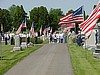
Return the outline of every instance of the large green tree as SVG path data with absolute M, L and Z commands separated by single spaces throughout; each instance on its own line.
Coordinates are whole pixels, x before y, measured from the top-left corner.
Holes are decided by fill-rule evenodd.
M 3 29 L 3 30 L 7 32 L 8 31 L 10 31 L 11 27 L 10 15 L 8 10 L 6 9 L 1 9 L 0 7 L 0 26 L 2 23 Z
M 36 7 L 31 10 L 30 13 L 30 21 L 33 22 L 34 22 L 35 31 L 39 31 L 39 30 L 42 24 L 43 28 L 46 26 L 47 28 L 48 24 L 48 12 L 46 8 L 47 7 L 41 6 L 40 7 Z
M 50 25 L 53 29 L 53 31 L 57 30 L 59 27 L 59 25 L 58 24 L 61 17 L 62 15 L 63 17 L 63 11 L 62 13 L 61 9 L 55 9 L 51 8 L 49 12 L 49 23 Z
M 12 5 L 9 9 L 11 19 L 12 23 L 12 27 L 13 27 L 17 30 L 19 26 L 22 22 L 23 19 L 25 19 L 27 14 L 26 14 L 22 5 L 20 6 Z

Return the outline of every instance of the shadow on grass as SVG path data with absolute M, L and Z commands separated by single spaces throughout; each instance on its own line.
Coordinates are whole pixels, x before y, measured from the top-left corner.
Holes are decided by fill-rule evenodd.
M 0 61 L 3 60 L 13 60 L 15 59 L 9 58 L 5 58 L 3 55 L 1 58 L 0 56 Z

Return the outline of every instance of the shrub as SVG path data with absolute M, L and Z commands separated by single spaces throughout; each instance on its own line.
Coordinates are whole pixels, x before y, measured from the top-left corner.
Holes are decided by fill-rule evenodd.
M 37 44 L 39 44 L 43 43 L 43 39 L 42 41 L 39 37 L 37 40 Z
M 36 42 L 35 42 L 33 36 L 31 39 L 30 37 L 30 42 L 34 43 L 34 42 L 37 44 L 39 44 L 44 43 L 42 42 L 44 41 L 39 38 L 38 37 Z

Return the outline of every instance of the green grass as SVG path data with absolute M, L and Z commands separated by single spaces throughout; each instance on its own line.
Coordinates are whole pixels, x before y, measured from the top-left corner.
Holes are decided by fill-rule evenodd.
M 7 71 L 13 66 L 17 63 L 21 61 L 23 58 L 27 56 L 34 51 L 41 47 L 42 46 L 37 45 L 39 46 L 34 46 L 24 49 L 21 51 L 10 52 L 13 48 L 13 46 L 7 45 L 2 45 L 2 57 L 4 58 L 0 59 L 0 75 L 2 75 Z
M 77 46 L 74 44 L 73 45 L 69 45 L 69 50 L 71 58 L 72 66 L 73 66 L 73 70 L 75 75 L 100 75 L 100 59 L 94 58 L 90 51 L 88 50 L 86 50 L 81 47 Z

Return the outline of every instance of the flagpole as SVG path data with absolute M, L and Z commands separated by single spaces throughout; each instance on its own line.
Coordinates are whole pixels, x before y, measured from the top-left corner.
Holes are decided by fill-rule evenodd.
M 86 43 L 87 45 L 86 41 L 87 39 L 85 34 L 85 43 L 84 41 L 85 45 L 85 53 L 84 53 L 86 57 L 86 61 L 87 60 L 87 56 L 86 47 Z M 85 15 L 84 6 L 84 4 L 82 8 L 84 9 L 82 10 L 84 21 L 85 19 Z
M 26 44 L 28 48 L 28 36 L 29 38 L 28 34 L 28 30 L 26 25 L 26 39 L 27 43 Z M 26 18 L 25 19 L 26 21 Z

